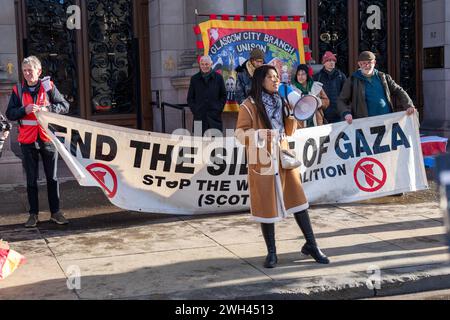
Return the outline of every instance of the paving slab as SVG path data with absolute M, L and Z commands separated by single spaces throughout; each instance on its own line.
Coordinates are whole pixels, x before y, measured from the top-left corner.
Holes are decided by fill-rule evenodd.
M 105 231 L 99 230 L 74 234 L 59 234 L 48 237 L 48 245 L 60 261 L 72 260 L 89 259 L 101 257 L 109 257 L 175 250 L 180 250 L 190 248 L 203 248 L 216 246 L 216 243 L 209 238 L 200 233 L 183 221 L 173 221 L 165 220 L 165 223 L 149 225 L 148 226 L 123 228 Z M 45 233 L 46 236 L 52 233 Z
M 328 255 L 332 263 L 328 265 L 317 264 L 312 258 L 300 254 L 300 249 L 305 241 L 297 241 L 293 240 L 277 242 L 277 253 L 279 260 L 279 265 L 273 269 L 264 269 L 262 265 L 264 261 L 266 250 L 263 243 L 257 246 L 257 251 L 254 250 L 255 244 L 227 247 L 233 252 L 273 278 L 277 280 L 306 277 L 312 277 L 325 274 L 340 274 L 364 270 L 372 264 L 372 261 L 378 261 L 383 254 L 387 251 L 391 251 L 400 250 L 400 248 L 385 242 L 380 242 L 375 238 L 364 235 L 357 235 L 355 236 L 338 236 L 322 239 L 319 244 L 324 253 Z
M 0 238 L 9 243 L 10 243 L 10 248 L 18 252 L 28 258 L 35 257 L 54 257 L 53 253 L 49 249 L 45 240 L 41 236 L 38 229 L 34 228 L 30 229 L 19 229 L 8 231 L 2 231 L 0 234 Z
M 73 300 L 79 298 L 73 290 L 68 289 L 66 276 L 64 272 L 61 268 L 56 259 L 49 254 L 44 254 L 42 257 L 32 256 L 26 256 L 26 262 L 21 266 L 10 276 L 0 282 L 0 299 L 5 300 Z
M 69 226 L 58 226 L 49 222 L 49 212 L 43 207 L 38 228 L 26 229 L 22 226 L 27 217 L 24 186 L 0 187 L 0 198 L 9 204 L 0 208 L 0 237 L 11 243 L 12 248 L 25 255 L 28 261 L 9 277 L 0 282 L 0 299 L 267 299 L 353 299 L 450 287 L 450 275 L 449 256 L 445 241 L 442 215 L 435 191 L 429 190 L 398 197 L 389 197 L 345 205 L 312 206 L 309 212 L 319 246 L 331 258 L 331 265 L 319 265 L 309 257 L 301 256 L 299 252 L 305 240 L 292 216 L 276 225 L 276 238 L 279 263 L 276 269 L 263 269 L 266 250 L 259 224 L 251 221 L 249 212 L 195 216 L 180 216 L 133 212 L 114 207 L 99 189 L 80 187 L 73 180 L 61 184 L 63 209 L 70 222 Z M 76 290 L 66 287 L 71 268 L 78 268 L 81 273 L 81 288 Z M 367 288 L 368 271 L 380 268 L 381 290 Z M 45 197 L 45 186 L 40 184 L 41 196 Z M 16 200 L 12 195 L 15 191 L 21 194 Z
M 81 289 L 76 292 L 82 299 L 130 299 L 142 296 L 149 296 L 163 298 L 170 298 L 173 293 L 235 285 L 256 283 L 271 280 L 268 277 L 220 246 L 181 250 L 174 252 L 159 252 L 83 260 L 66 262 L 61 262 L 64 268 L 75 265 L 81 269 Z
M 194 219 L 188 219 L 185 221 L 196 230 L 204 234 L 223 246 L 244 244 L 249 243 L 265 243 L 262 236 L 260 224 L 252 220 L 248 212 L 243 214 L 238 214 L 223 216 L 206 217 Z M 283 240 L 302 239 L 303 235 L 293 216 L 291 216 L 276 224 L 275 231 L 276 240 Z M 331 232 L 336 231 L 336 227 L 334 223 L 329 221 L 329 219 L 320 217 L 320 213 L 312 213 L 311 218 L 314 228 L 318 229 L 322 232 Z M 334 210 L 338 211 L 339 209 Z

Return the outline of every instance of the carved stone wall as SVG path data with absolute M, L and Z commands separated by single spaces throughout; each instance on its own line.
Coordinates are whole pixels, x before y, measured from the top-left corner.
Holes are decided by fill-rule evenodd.
M 450 138 L 450 38 L 448 32 L 450 29 L 450 2 L 446 0 L 423 0 L 423 47 L 427 48 L 444 47 L 444 68 L 427 69 L 423 70 L 424 109 L 424 119 L 421 127 L 421 131 L 427 134 L 436 134 Z
M 10 184 L 23 183 L 25 180 L 24 172 L 22 168 L 21 161 L 12 151 L 12 145 L 17 153 L 18 149 L 17 138 L 17 123 L 11 123 L 13 127 L 8 138 L 5 141 L 3 148 L 2 157 L 0 157 L 0 184 Z M 4 116 L 6 111 L 12 89 L 15 82 L 0 80 L 0 111 Z M 1 131 L 0 135 L 2 135 Z

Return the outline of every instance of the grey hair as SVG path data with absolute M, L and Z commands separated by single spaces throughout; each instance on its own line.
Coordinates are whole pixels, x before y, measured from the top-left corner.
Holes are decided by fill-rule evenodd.
M 35 56 L 30 56 L 23 59 L 22 66 L 26 64 L 29 65 L 30 65 L 34 68 L 38 70 L 42 69 L 42 65 L 39 59 Z
M 200 61 L 200 63 L 204 61 L 210 63 L 208 64 L 212 64 L 213 62 L 210 56 L 209 55 L 205 55 L 201 57 L 199 63 Z

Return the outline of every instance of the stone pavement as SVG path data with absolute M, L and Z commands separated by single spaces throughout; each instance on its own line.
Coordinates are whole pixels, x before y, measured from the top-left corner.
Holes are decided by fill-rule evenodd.
M 0 282 L 0 299 L 278 299 L 356 299 L 450 288 L 450 267 L 442 216 L 434 188 L 400 197 L 390 197 L 348 205 L 317 206 L 310 209 L 310 214 L 319 244 L 332 261 L 331 265 L 319 265 L 309 258 L 301 257 L 299 251 L 304 240 L 293 217 L 275 226 L 279 263 L 276 269 L 266 269 L 262 267 L 266 252 L 258 223 L 250 222 L 248 213 L 216 214 L 190 217 L 131 212 L 112 206 L 98 188 L 82 187 L 70 179 L 61 184 L 62 207 L 70 221 L 70 226 L 58 226 L 48 222 L 49 212 L 43 210 L 38 228 L 24 229 L 23 224 L 27 217 L 25 187 L 0 185 L 0 238 L 10 242 L 11 248 L 25 255 L 27 261 L 8 278 Z M 366 284 L 369 276 L 368 270 L 379 268 L 381 277 L 380 288 L 369 289 Z M 68 289 L 67 280 L 77 268 L 81 273 L 80 289 Z M 46 208 L 46 192 L 41 192 L 41 206 Z

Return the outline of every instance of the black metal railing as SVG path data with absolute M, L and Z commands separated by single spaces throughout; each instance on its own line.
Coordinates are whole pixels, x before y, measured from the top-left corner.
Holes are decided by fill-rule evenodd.
M 186 109 L 188 106 L 188 104 L 174 104 L 162 101 L 161 96 L 161 91 L 159 90 L 152 90 L 155 94 L 155 101 L 152 101 L 150 105 L 155 106 L 159 109 L 160 109 L 161 115 L 161 124 L 162 128 L 161 129 L 162 133 L 166 133 L 166 124 L 165 111 L 166 107 L 168 107 L 176 109 L 181 111 L 182 113 L 182 128 L 186 130 Z
M 186 129 L 186 107 L 188 107 L 188 104 L 173 104 L 165 102 L 162 102 L 161 105 L 161 114 L 162 128 L 162 132 L 165 133 L 165 106 L 180 110 L 182 111 L 182 128 L 185 129 Z

